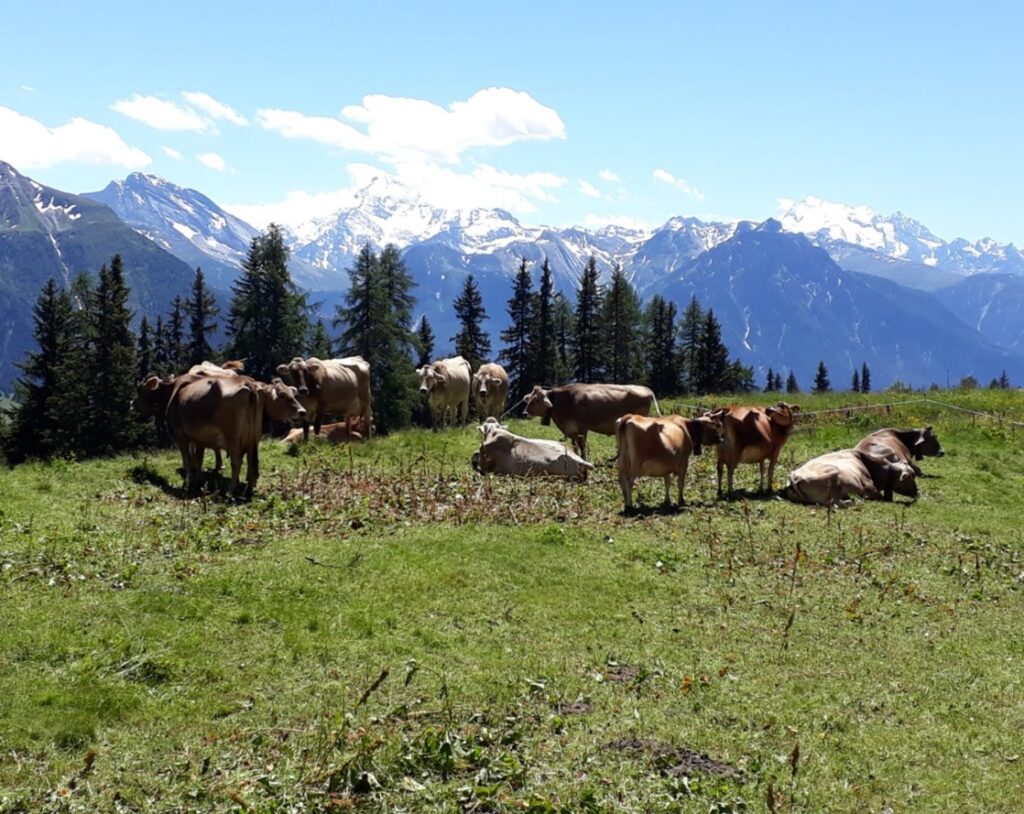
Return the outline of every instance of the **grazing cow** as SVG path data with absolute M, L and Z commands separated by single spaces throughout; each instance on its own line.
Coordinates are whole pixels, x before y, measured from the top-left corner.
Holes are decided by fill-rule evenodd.
M 798 503 L 830 506 L 847 504 L 850 497 L 857 496 L 872 500 L 891 501 L 894 493 L 916 498 L 918 491 L 913 468 L 906 462 L 879 457 L 858 449 L 848 449 L 822 455 L 809 461 L 790 474 L 788 483 L 782 494 L 787 499 Z
M 774 472 L 779 454 L 791 431 L 794 423 L 794 414 L 800 411 L 800 406 L 779 402 L 778 405 L 765 408 L 735 406 L 713 413 L 722 415 L 725 431 L 725 441 L 717 447 L 717 491 L 721 497 L 723 469 L 728 469 L 728 493 L 732 495 L 735 469 L 740 463 L 757 463 L 759 467 L 759 491 L 764 491 L 765 461 L 768 460 L 768 493 L 773 489 Z
M 428 397 L 434 430 L 438 428 L 439 422 L 442 427 L 447 426 L 447 416 L 451 410 L 452 423 L 460 422 L 460 413 L 463 427 L 468 419 L 469 402 L 472 374 L 471 366 L 463 357 L 457 356 L 435 361 L 416 370 L 419 380 L 419 391 Z
M 308 439 L 309 415 L 315 413 L 314 434 L 319 435 L 326 415 L 331 414 L 343 418 L 351 431 L 351 417 L 359 417 L 372 432 L 372 414 L 370 384 L 370 364 L 359 356 L 323 360 L 313 357 L 306 359 L 297 356 L 287 364 L 278 365 L 277 372 L 285 382 L 297 387 L 299 400 L 307 411 L 303 424 L 303 440 Z
M 503 366 L 493 363 L 482 364 L 474 375 L 472 381 L 472 391 L 476 401 L 481 418 L 494 417 L 500 417 L 504 409 L 509 387 L 508 376 Z
M 182 455 L 186 490 L 198 487 L 203 453 L 207 447 L 226 449 L 231 463 L 231 493 L 237 492 L 242 458 L 247 458 L 247 493 L 251 495 L 258 478 L 258 448 L 264 417 L 274 420 L 305 419 L 305 410 L 297 399 L 295 391 L 277 378 L 269 386 L 244 376 L 234 377 L 178 377 L 187 379 L 175 387 L 167 408 L 168 425 Z
M 909 429 L 905 430 L 890 428 L 874 431 L 859 442 L 856 449 L 891 460 L 904 462 L 911 466 L 916 475 L 922 475 L 922 470 L 914 463 L 926 456 L 942 457 L 945 453 L 931 425 L 920 429 Z
M 244 362 L 235 360 L 226 362 L 222 365 L 218 365 L 213 362 L 205 361 L 193 366 L 187 371 L 187 375 L 214 376 L 220 375 L 225 376 L 236 376 L 241 375 L 244 371 Z
M 629 512 L 633 509 L 632 492 L 636 478 L 643 476 L 663 477 L 665 486 L 664 505 L 669 506 L 672 476 L 678 477 L 678 502 L 681 507 L 684 502 L 684 487 L 690 455 L 700 455 L 704 445 L 718 445 L 725 439 L 721 418 L 707 416 L 691 419 L 676 415 L 654 418 L 628 414 L 617 420 L 617 462 L 620 486 L 624 500 L 624 511 Z
M 479 449 L 472 457 L 473 468 L 485 474 L 503 474 L 525 476 L 538 475 L 558 477 L 573 480 L 586 481 L 588 470 L 594 466 L 575 454 L 562 443 L 543 439 L 530 439 L 511 433 L 495 419 L 489 418 L 479 429 L 484 438 Z
M 616 434 L 616 420 L 629 413 L 648 416 L 653 408 L 656 414 L 660 413 L 653 391 L 644 386 L 607 384 L 574 384 L 547 389 L 538 385 L 525 397 L 523 415 L 541 417 L 544 425 L 553 420 L 558 429 L 569 439 L 580 456 L 587 458 L 587 436 L 590 431 L 609 436 Z
M 338 444 L 361 441 L 369 435 L 368 431 L 363 418 L 357 418 L 352 423 L 351 428 L 344 422 L 340 422 L 323 425 L 319 434 L 314 436 L 314 439 L 325 441 L 332 444 Z M 281 439 L 282 443 L 296 444 L 303 439 L 303 428 L 294 428 L 285 437 Z

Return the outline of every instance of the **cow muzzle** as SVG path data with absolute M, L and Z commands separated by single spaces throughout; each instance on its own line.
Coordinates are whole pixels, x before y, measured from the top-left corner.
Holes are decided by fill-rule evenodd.
M 424 386 L 419 387 L 419 392 L 424 395 L 428 393 L 428 388 Z
M 306 409 L 302 407 L 296 412 L 296 416 L 300 419 L 305 419 L 308 413 Z

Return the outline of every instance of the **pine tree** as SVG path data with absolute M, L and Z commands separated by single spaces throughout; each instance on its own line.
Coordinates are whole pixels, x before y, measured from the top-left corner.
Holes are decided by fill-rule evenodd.
M 706 394 L 725 391 L 729 389 L 728 375 L 730 362 L 728 356 L 728 351 L 721 338 L 721 327 L 714 315 L 713 309 L 709 309 L 705 314 L 701 327 L 700 339 L 697 348 L 695 367 L 695 393 Z
M 573 310 L 567 298 L 560 291 L 553 296 L 553 318 L 556 354 L 556 361 L 551 377 L 552 384 L 563 384 L 569 381 L 574 362 L 571 349 L 574 332 L 574 319 Z
M 555 383 L 559 365 L 556 337 L 554 281 L 549 262 L 546 257 L 542 263 L 539 287 L 533 301 L 533 322 L 531 328 L 530 344 L 533 356 L 531 368 L 535 382 L 550 386 Z
M 148 319 L 145 315 L 141 318 L 137 348 L 137 380 L 142 381 L 154 371 L 154 354 L 153 339 Z
M 851 387 L 851 391 L 855 393 L 860 392 L 860 377 L 858 369 L 854 369 L 852 376 Z
M 832 388 L 828 375 L 828 372 L 823 360 L 818 365 L 812 390 L 812 392 L 818 394 L 830 392 Z
M 786 392 L 789 394 L 793 394 L 801 392 L 794 372 L 791 370 L 788 375 L 786 382 Z
M 706 317 L 697 299 L 694 295 L 683 313 L 680 329 L 679 354 L 680 393 L 692 393 L 696 392 L 698 378 L 698 358 L 703 324 Z
M 167 351 L 169 364 L 172 372 L 176 374 L 184 372 L 188 365 L 188 351 L 185 339 L 185 303 L 179 295 L 174 297 L 166 325 L 167 333 Z
M 867 393 L 871 392 L 871 376 L 869 368 L 865 361 L 862 365 L 860 380 L 860 393 Z
M 774 392 L 775 388 L 775 375 L 773 370 L 770 366 L 767 372 L 766 379 L 766 383 L 764 388 L 764 392 Z
M 432 361 L 435 347 L 435 337 L 431 326 L 425 314 L 421 318 L 419 326 L 416 333 L 416 346 L 418 355 L 417 364 L 417 368 L 422 367 L 428 364 Z
M 676 311 L 675 304 L 658 295 L 654 295 L 646 310 L 646 320 L 648 331 L 647 357 L 649 361 L 647 384 L 658 395 L 665 396 L 675 394 L 678 390 L 678 378 L 676 364 L 676 327 L 675 323 Z
M 480 291 L 471 273 L 466 279 L 460 295 L 454 300 L 453 309 L 460 323 L 460 331 L 452 338 L 456 354 L 464 357 L 475 371 L 491 357 L 491 339 L 481 325 L 487 317 Z
M 309 356 L 324 359 L 328 359 L 332 358 L 332 343 L 323 320 L 319 319 L 312 327 L 309 341 L 307 346 Z
M 576 381 L 582 383 L 594 383 L 600 381 L 603 375 L 602 359 L 606 345 L 605 340 L 606 335 L 601 320 L 603 308 L 603 293 L 599 284 L 596 258 L 591 255 L 581 277 L 576 299 L 572 348 L 574 363 L 573 376 Z
M 606 353 L 605 379 L 611 383 L 626 384 L 638 381 L 642 378 L 641 346 L 642 338 L 640 304 L 634 288 L 618 264 L 613 271 L 610 283 L 604 297 L 601 322 L 604 328 Z
M 186 357 L 183 367 L 189 367 L 214 358 L 214 351 L 211 340 L 217 329 L 216 317 L 218 310 L 214 296 L 206 286 L 204 276 L 201 269 L 197 267 L 190 297 L 185 307 L 188 318 L 188 337 L 185 353 Z
M 499 357 L 509 375 L 509 397 L 513 404 L 518 402 L 529 390 L 535 382 L 530 366 L 533 358 L 530 342 L 533 317 L 533 303 L 532 280 L 525 257 L 523 257 L 513 283 L 513 291 L 507 305 L 507 313 L 511 323 L 499 336 L 504 345 Z

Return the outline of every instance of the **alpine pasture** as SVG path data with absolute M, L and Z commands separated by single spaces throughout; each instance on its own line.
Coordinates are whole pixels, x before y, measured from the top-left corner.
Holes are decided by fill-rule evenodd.
M 84 462 L 28 463 L 0 474 L 0 812 L 248 811 L 1020 812 L 1024 721 L 1024 499 L 1024 404 L 1016 391 L 939 393 L 940 400 L 1003 417 L 996 421 L 925 402 L 803 418 L 781 454 L 776 488 L 790 469 L 819 453 L 853 445 L 874 428 L 934 425 L 947 455 L 921 462 L 920 498 L 826 511 L 755 494 L 757 467 L 739 467 L 737 500 L 716 500 L 713 449 L 691 462 L 685 510 L 661 512 L 661 481 L 640 480 L 641 513 L 626 518 L 614 466 L 598 466 L 586 483 L 481 477 L 468 464 L 480 441 L 475 426 L 438 432 L 414 429 L 350 446 L 261 444 L 262 480 L 251 502 L 181 495 L 178 452 L 167 450 Z M 835 394 L 793 397 L 807 411 L 914 397 Z M 513 419 L 516 433 L 557 439 L 555 428 Z M 592 461 L 614 455 L 614 439 L 591 435 Z

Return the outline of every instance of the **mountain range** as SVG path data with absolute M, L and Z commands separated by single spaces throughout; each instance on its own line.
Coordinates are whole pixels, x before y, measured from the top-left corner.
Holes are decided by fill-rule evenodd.
M 818 360 L 825 359 L 839 385 L 851 368 L 868 361 L 879 387 L 896 378 L 920 386 L 972 373 L 985 381 L 1006 369 L 1012 378 L 1023 378 L 1024 256 L 1012 245 L 990 241 L 942 240 L 920 223 L 899 213 L 885 218 L 866 209 L 809 198 L 787 204 L 778 221 L 721 223 L 676 216 L 652 231 L 612 226 L 596 229 L 531 226 L 500 209 L 451 210 L 431 205 L 387 176 L 380 176 L 358 191 L 345 206 L 302 223 L 284 224 L 290 241 L 292 275 L 329 318 L 346 290 L 348 268 L 362 245 L 398 244 L 417 287 L 417 316 L 426 315 L 434 326 L 440 353 L 457 330 L 451 304 L 469 273 L 479 282 L 494 339 L 503 324 L 512 275 L 524 257 L 536 268 L 547 258 L 559 290 L 571 295 L 588 257 L 594 256 L 603 275 L 620 264 L 644 298 L 658 292 L 683 304 L 693 294 L 718 314 L 731 352 L 758 369 L 794 370 L 807 384 Z M 165 312 L 173 294 L 186 292 L 194 268 L 200 265 L 223 299 L 258 230 L 201 194 L 157 177 L 135 173 L 98 191 L 78 196 L 41 186 L 0 162 L 0 391 L 10 388 L 14 363 L 28 346 L 32 302 L 47 276 L 64 281 L 79 270 L 95 271 L 117 250 L 123 256 L 139 313 Z

